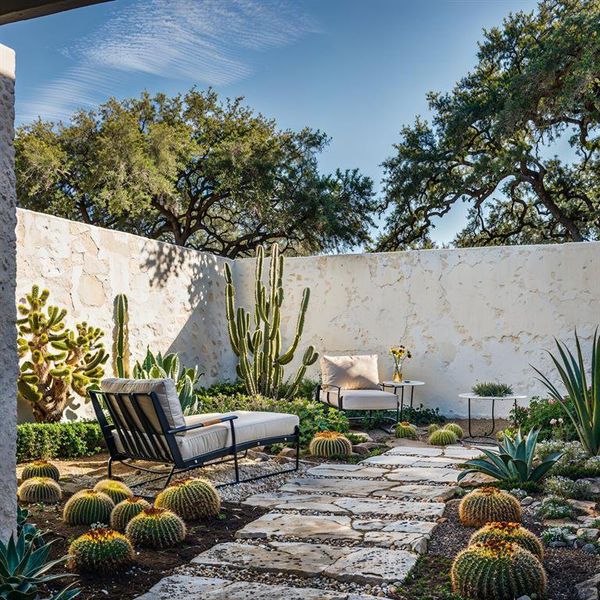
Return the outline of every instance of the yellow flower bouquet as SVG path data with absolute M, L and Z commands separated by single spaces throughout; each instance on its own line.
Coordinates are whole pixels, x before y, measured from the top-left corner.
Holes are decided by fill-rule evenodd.
M 412 358 L 411 351 L 407 349 L 404 345 L 400 345 L 396 346 L 393 346 L 389 349 L 394 361 L 393 381 L 398 382 L 403 381 L 403 375 L 402 371 L 404 360 Z

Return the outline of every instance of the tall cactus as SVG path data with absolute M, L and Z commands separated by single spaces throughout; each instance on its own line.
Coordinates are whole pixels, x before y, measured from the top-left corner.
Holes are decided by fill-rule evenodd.
M 75 331 L 66 328 L 64 321 L 67 311 L 54 306 L 46 306 L 49 294 L 48 290 L 40 291 L 38 286 L 34 285 L 30 294 L 26 294 L 26 302 L 17 306 L 22 318 L 17 319 L 19 356 L 23 359 L 17 384 L 18 397 L 30 403 L 36 420 L 42 422 L 52 422 L 59 421 L 65 409 L 74 398 L 74 394 L 85 397 L 90 386 L 97 385 L 104 373 L 103 366 L 108 357 L 101 341 L 103 333 L 100 329 L 88 326 L 85 322 L 77 324 Z
M 130 378 L 130 372 L 129 328 L 128 300 L 126 294 L 118 294 L 115 298 L 115 305 L 114 310 L 115 322 L 113 348 L 113 370 L 116 377 L 123 378 Z
M 271 254 L 268 289 L 263 282 L 264 250 L 261 246 L 257 251 L 255 275 L 255 303 L 253 315 L 254 325 L 251 331 L 251 313 L 241 307 L 235 308 L 235 292 L 230 266 L 225 264 L 226 294 L 226 313 L 231 346 L 238 359 L 237 374 L 244 382 L 249 394 L 276 398 L 280 396 L 283 383 L 284 366 L 291 362 L 298 347 L 303 330 L 305 317 L 310 297 L 309 287 L 304 289 L 294 336 L 289 348 L 285 352 L 281 352 L 281 308 L 284 296 L 283 285 L 283 257 L 279 252 L 278 244 L 273 244 Z M 315 363 L 318 357 L 312 344 L 305 350 L 299 369 L 286 386 L 284 397 L 291 398 L 296 392 L 306 372 L 307 367 Z

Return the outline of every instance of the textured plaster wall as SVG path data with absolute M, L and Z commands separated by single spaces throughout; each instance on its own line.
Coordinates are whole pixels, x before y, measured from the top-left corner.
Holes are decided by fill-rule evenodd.
M 600 321 L 600 243 L 416 251 L 395 253 L 328 256 L 286 259 L 283 331 L 288 342 L 293 332 L 302 289 L 308 285 L 312 292 L 302 345 L 313 344 L 321 354 L 378 353 L 380 357 L 380 375 L 382 379 L 391 379 L 392 363 L 387 351 L 392 344 L 405 343 L 413 352 L 413 359 L 405 363 L 405 378 L 425 380 L 426 386 L 416 390 L 415 398 L 427 406 L 439 408 L 444 415 L 466 416 L 466 402 L 456 398 L 459 393 L 469 391 L 474 382 L 486 380 L 499 380 L 511 384 L 516 391 L 530 395 L 542 392 L 529 363 L 550 371 L 550 363 L 543 350 L 553 348 L 553 336 L 570 340 L 576 325 L 588 348 L 594 328 Z M 238 296 L 243 304 L 251 305 L 254 260 L 236 261 L 237 282 L 245 284 Z M 510 406 L 503 401 L 498 414 L 506 414 Z M 316 378 L 319 370 L 315 365 L 310 374 Z M 473 414 L 487 414 L 482 409 Z
M 0 462 L 0 539 L 6 539 L 15 524 L 16 506 L 16 477 L 15 462 L 16 440 L 16 389 L 15 384 L 18 365 L 16 350 L 16 338 L 14 326 L 15 318 L 16 241 L 15 236 L 16 214 L 15 206 L 16 200 L 14 170 L 14 109 L 15 53 L 10 48 L 0 45 L 0 353 L 2 364 L 0 371 L 0 412 L 2 416 L 0 423 L 0 454 L 3 458 Z
M 130 326 L 130 344 L 133 360 L 143 358 L 148 344 L 154 351 L 176 351 L 181 353 L 184 364 L 191 366 L 198 364 L 206 374 L 202 380 L 203 384 L 233 376 L 235 363 L 230 353 L 224 309 L 224 289 L 222 273 L 225 259 L 131 235 L 95 227 L 25 210 L 18 209 L 18 259 L 17 298 L 22 298 L 35 282 L 50 290 L 50 303 L 68 308 L 67 322 L 71 325 L 84 320 L 105 330 L 105 345 L 112 355 L 114 296 L 120 293 L 128 294 Z M 75 403 L 67 413 L 67 418 L 92 416 L 91 404 Z M 19 420 L 30 420 L 28 406 L 20 405 Z M 112 363 L 107 364 L 107 376 L 112 376 Z

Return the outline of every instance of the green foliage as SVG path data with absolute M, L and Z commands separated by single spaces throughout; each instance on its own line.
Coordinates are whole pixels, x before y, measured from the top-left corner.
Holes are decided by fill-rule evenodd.
M 245 394 L 246 390 L 244 383 L 240 380 L 235 382 L 222 382 L 214 384 L 206 388 L 199 388 L 198 393 L 201 396 L 234 396 L 242 394 Z
M 126 535 L 131 540 L 134 545 L 155 548 L 165 548 L 175 546 L 183 541 L 186 535 L 186 528 L 183 520 L 172 511 L 162 508 L 155 508 L 151 507 L 145 509 L 136 516 L 131 519 L 126 529 Z
M 512 387 L 509 385 L 497 382 L 479 382 L 472 386 L 472 392 L 477 395 L 483 397 L 503 397 L 512 395 L 513 393 Z
M 115 505 L 128 498 L 132 497 L 133 493 L 127 485 L 120 481 L 109 479 L 98 481 L 93 488 L 96 492 L 100 492 L 109 496 Z
M 404 421 L 397 424 L 395 428 L 395 437 L 400 438 L 417 439 L 418 436 L 416 428 L 407 421 Z
M 66 503 L 63 510 L 63 520 L 70 525 L 89 525 L 97 523 L 108 524 L 110 521 L 110 515 L 115 506 L 113 500 L 106 494 L 90 489 L 84 489 L 73 495 Z
M 198 406 L 196 396 L 196 388 L 199 380 L 203 373 L 199 373 L 198 367 L 190 368 L 182 367 L 178 353 L 171 353 L 164 356 L 161 353 L 153 354 L 148 347 L 146 357 L 142 363 L 136 362 L 132 372 L 135 379 L 157 379 L 170 378 L 174 380 L 180 403 L 184 414 L 188 415 L 198 413 Z
M 474 533 L 469 541 L 469 545 L 491 541 L 515 543 L 532 553 L 539 559 L 543 561 L 543 546 L 537 536 L 522 526 L 518 523 L 504 522 L 490 522 Z
M 342 433 L 331 431 L 323 431 L 315 434 L 309 445 L 309 452 L 314 456 L 328 458 L 334 457 L 339 458 L 351 456 L 352 451 L 352 444 Z
M 221 500 L 218 492 L 210 481 L 199 478 L 191 478 L 175 481 L 157 495 L 154 503 L 155 507 L 168 509 L 172 511 L 183 519 L 193 521 L 217 516 L 220 512 Z
M 58 482 L 60 478 L 60 473 L 58 468 L 53 464 L 44 460 L 37 460 L 26 465 L 23 469 L 21 476 L 21 481 L 34 477 L 43 477 L 50 478 Z
M 453 431 L 444 428 L 433 431 L 430 436 L 428 441 L 432 445 L 440 446 L 444 446 L 457 443 L 458 439 L 456 435 Z
M 474 490 L 463 497 L 459 506 L 459 517 L 462 524 L 467 526 L 476 527 L 481 527 L 490 522 L 521 522 L 521 507 L 519 502 L 515 497 L 508 493 L 493 487 L 482 487 Z
M 597 2 L 581 0 L 540 0 L 536 11 L 511 13 L 500 26 L 485 31 L 478 49 L 478 61 L 472 71 L 458 81 L 451 92 L 427 94 L 432 123 L 418 117 L 413 124 L 403 128 L 393 154 L 385 163 L 384 197 L 391 208 L 387 213 L 386 229 L 375 248 L 380 251 L 431 245 L 430 234 L 439 216 L 447 215 L 454 205 L 470 205 L 467 225 L 456 237 L 453 244 L 464 247 L 492 245 L 595 240 L 600 234 L 597 209 L 600 174 L 600 145 L 597 134 L 600 117 L 597 110 L 600 21 L 600 8 Z M 568 144 L 570 148 L 561 160 L 556 150 Z
M 125 531 L 127 525 L 132 518 L 141 512 L 146 508 L 150 507 L 150 503 L 142 498 L 134 496 L 127 498 L 116 505 L 114 509 L 112 510 L 110 518 L 110 526 L 114 529 L 121 532 Z
M 586 452 L 580 442 L 564 442 L 557 440 L 550 440 L 548 441 L 539 443 L 537 453 L 541 460 L 545 459 L 548 455 L 557 452 L 562 452 L 562 456 L 552 469 L 552 475 L 567 477 L 571 479 L 577 479 L 600 476 L 600 456 L 594 456 L 590 457 Z
M 488 459 L 475 459 L 464 462 L 465 469 L 458 476 L 459 481 L 471 472 L 480 472 L 502 481 L 509 481 L 513 484 L 520 484 L 526 482 L 540 482 L 560 458 L 561 452 L 556 452 L 548 455 L 542 460 L 538 460 L 534 467 L 538 430 L 531 430 L 524 439 L 519 431 L 513 440 L 506 435 L 499 445 L 498 453 L 485 449 L 480 450 Z
M 46 306 L 49 295 L 48 289 L 40 292 L 39 286 L 34 285 L 30 294 L 26 294 L 25 301 L 17 306 L 21 317 L 17 319 L 18 335 L 18 350 L 21 361 L 17 389 L 18 399 L 30 404 L 35 418 L 39 422 L 55 422 L 60 420 L 64 411 L 77 395 L 86 399 L 88 389 L 98 385 L 104 373 L 103 365 L 108 357 L 101 341 L 104 334 L 100 329 L 88 326 L 85 322 L 77 323 L 76 331 L 66 328 L 65 321 L 67 311 L 54 306 Z
M 565 499 L 558 496 L 548 496 L 543 498 L 536 510 L 537 515 L 545 519 L 565 519 L 574 518 L 576 514 L 574 507 Z
M 462 428 L 458 424 L 454 423 L 449 423 L 443 426 L 444 429 L 451 431 L 455 434 L 458 439 L 462 439 L 464 436 L 464 432 Z
M 123 378 L 130 378 L 130 372 L 129 326 L 128 300 L 126 294 L 119 294 L 115 297 L 114 306 L 114 315 L 113 354 L 113 370 L 116 377 Z
M 248 394 L 287 399 L 294 397 L 298 388 L 306 373 L 307 367 L 315 363 L 318 357 L 313 346 L 308 346 L 302 357 L 301 364 L 293 378 L 287 382 L 286 389 L 281 388 L 284 381 L 284 367 L 292 361 L 299 344 L 303 329 L 310 296 L 309 288 L 304 289 L 294 336 L 288 349 L 282 352 L 281 325 L 281 309 L 284 297 L 283 284 L 283 272 L 284 260 L 276 243 L 272 245 L 267 289 L 263 282 L 264 248 L 258 247 L 256 256 L 253 322 L 253 332 L 250 327 L 251 313 L 243 308 L 235 306 L 235 292 L 230 264 L 225 264 L 226 293 L 226 313 L 230 343 L 234 354 L 238 357 L 237 374 L 245 384 Z
M 74 540 L 69 547 L 70 563 L 71 567 L 79 571 L 108 574 L 120 571 L 128 567 L 133 563 L 135 555 L 130 541 L 121 533 L 105 528 L 95 528 Z
M 539 429 L 539 440 L 558 439 L 569 441 L 578 439 L 576 430 L 571 421 L 566 416 L 562 404 L 552 399 L 533 397 L 530 401 L 528 407 L 518 407 L 511 410 L 510 417 L 515 426 L 525 432 L 535 429 Z M 573 404 L 571 398 L 565 398 L 564 403 L 571 408 Z
M 576 530 L 572 527 L 551 527 L 542 532 L 541 537 L 542 541 L 547 545 L 553 542 L 562 542 L 568 545 L 575 538 Z
M 454 591 L 473 600 L 513 600 L 525 595 L 532 597 L 541 598 L 545 596 L 546 576 L 541 562 L 530 552 L 519 545 L 507 542 L 489 541 L 489 542 L 473 544 L 458 554 L 452 566 L 451 575 Z
M 590 482 L 585 480 L 573 480 L 566 477 L 557 476 L 547 478 L 544 484 L 544 492 L 552 496 L 556 496 L 567 499 L 575 499 L 584 500 L 591 499 L 593 496 Z
M 58 458 L 69 459 L 96 454 L 104 445 L 104 439 L 100 428 L 97 422 L 83 422 L 39 423 L 26 423 L 17 425 L 17 462 L 47 458 Z
M 562 406 L 575 428 L 580 441 L 588 453 L 593 456 L 600 454 L 600 339 L 597 328 L 592 343 L 592 352 L 590 366 L 590 381 L 588 385 L 585 362 L 578 334 L 575 330 L 576 356 L 571 352 L 565 344 L 555 339 L 559 356 L 549 353 L 552 360 L 570 399 L 572 404 L 565 402 L 564 397 L 547 377 L 534 367 L 535 371 L 540 375 L 540 380 L 548 389 L 552 398 Z
M 19 500 L 26 503 L 34 503 L 53 504 L 59 502 L 62 497 L 62 491 L 59 484 L 53 479 L 48 477 L 31 477 L 22 482 L 19 487 L 17 493 Z
M 297 254 L 339 251 L 367 242 L 374 223 L 373 214 L 380 204 L 373 195 L 372 181 L 354 169 L 321 174 L 316 157 L 326 149 L 330 139 L 322 132 L 304 128 L 299 131 L 279 130 L 276 123 L 242 104 L 243 98 L 222 101 L 214 90 L 201 91 L 194 88 L 185 94 L 171 97 L 161 93 L 122 100 L 111 99 L 91 112 L 80 111 L 58 124 L 39 120 L 18 129 L 15 142 L 18 203 L 21 207 L 165 241 L 232 258 L 252 255 L 261 244 L 280 241 L 286 251 Z
M 439 413 L 439 408 L 432 409 L 424 407 L 421 403 L 418 407 L 405 406 L 403 409 L 403 419 L 408 421 L 416 426 L 422 426 L 434 423 L 439 424 L 445 423 L 446 418 Z

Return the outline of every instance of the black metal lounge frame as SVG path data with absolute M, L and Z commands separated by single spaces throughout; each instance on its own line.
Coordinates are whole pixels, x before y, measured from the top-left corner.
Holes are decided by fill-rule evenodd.
M 155 392 L 141 394 L 105 392 L 90 389 L 89 394 L 110 455 L 108 462 L 108 477 L 112 478 L 112 465 L 115 460 L 139 470 L 160 475 L 161 476 L 142 483 L 146 484 L 166 477 L 165 487 L 169 484 L 173 476 L 194 469 L 222 462 L 234 461 L 235 480 L 215 486 L 222 487 L 257 480 L 298 470 L 299 466 L 300 434 L 299 427 L 295 427 L 293 434 L 254 440 L 237 444 L 234 423 L 238 416 L 229 415 L 188 426 L 171 428 Z M 286 442 L 295 442 L 296 456 L 294 467 L 240 480 L 238 453 L 245 452 L 254 447 Z M 230 423 L 232 445 L 224 448 L 189 459 L 183 459 L 175 438 L 177 434 L 213 425 L 219 423 Z M 141 396 L 151 399 L 161 430 L 156 429 L 140 405 L 139 400 Z M 159 463 L 172 466 L 168 471 L 161 471 L 130 465 L 127 461 L 140 460 Z M 123 402 L 124 397 L 129 400 L 142 427 L 140 428 Z M 119 452 L 113 436 L 113 430 L 117 433 L 126 452 Z M 103 403 L 109 413 L 112 424 L 107 419 L 102 407 Z

